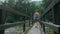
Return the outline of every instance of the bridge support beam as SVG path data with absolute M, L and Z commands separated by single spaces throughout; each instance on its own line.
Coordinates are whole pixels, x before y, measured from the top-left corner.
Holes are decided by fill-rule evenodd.
M 25 32 L 25 22 L 23 25 L 23 32 Z
M 60 2 L 54 6 L 54 13 L 55 23 L 53 24 L 60 25 Z M 60 34 L 60 27 L 58 27 L 58 32 L 54 33 L 55 34 Z
M 31 22 L 32 26 L 34 23 L 32 22 L 34 22 L 32 18 L 31 20 L 32 24 Z
M 0 25 L 5 24 L 5 20 L 6 18 L 5 15 L 6 17 L 6 12 L 1 9 L 0 10 Z M 4 34 L 4 30 L 0 30 L 0 34 Z
M 30 17 L 29 19 L 29 27 L 30 25 Z
M 0 30 L 0 34 L 4 34 L 4 30 L 2 30 L 1 32 Z
M 58 29 L 58 34 L 60 34 L 60 26 Z
M 3 24 L 2 21 L 2 9 L 0 9 L 0 25 Z M 4 30 L 2 30 L 1 32 L 0 30 L 0 34 L 4 34 Z
M 53 21 L 54 25 L 56 22 L 56 18 L 54 10 L 54 8 L 52 8 L 53 17 Z M 54 30 L 54 34 L 57 34 L 56 30 L 55 32 Z
M 59 25 L 60 25 L 59 16 L 57 9 L 55 7 L 54 12 L 54 24 Z M 54 31 L 54 34 L 60 34 L 60 27 L 58 27 L 58 32 Z
M 43 30 L 45 34 L 45 25 L 43 23 Z
M 44 33 L 45 33 L 45 24 L 42 24 Z M 44 22 L 45 20 L 45 15 L 43 18 Z
M 23 31 L 24 33 L 26 28 L 25 27 L 25 22 L 23 25 Z M 23 19 L 24 19 L 24 23 L 25 21 L 25 15 Z

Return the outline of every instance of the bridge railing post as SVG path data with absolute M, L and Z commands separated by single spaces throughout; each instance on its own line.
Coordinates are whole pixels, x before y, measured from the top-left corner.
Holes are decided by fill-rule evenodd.
M 4 10 L 0 9 L 0 25 L 5 24 L 6 14 L 6 12 Z M 0 34 L 4 34 L 4 30 L 0 30 Z
M 43 30 L 45 34 L 45 24 L 41 23 L 41 25 L 43 29 Z M 45 15 L 43 19 L 45 22 Z
M 23 19 L 24 19 L 23 30 L 24 33 L 26 28 L 25 23 L 25 15 Z
M 60 34 L 60 26 L 58 29 L 58 34 Z
M 29 19 L 29 28 L 30 26 L 30 17 Z
M 23 25 L 23 32 L 25 32 L 25 22 Z
M 45 34 L 45 25 L 43 23 L 43 30 Z
M 59 10 L 60 6 L 60 2 L 58 2 L 54 7 L 54 13 L 55 23 L 53 24 L 60 25 L 60 8 Z M 60 27 L 58 27 L 58 32 L 54 33 L 55 34 L 60 34 Z
M 2 30 L 1 32 L 0 30 L 0 34 L 4 34 L 4 30 Z

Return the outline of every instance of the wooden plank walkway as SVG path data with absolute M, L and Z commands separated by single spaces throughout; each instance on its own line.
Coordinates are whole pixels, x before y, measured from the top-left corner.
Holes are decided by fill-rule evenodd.
M 29 34 L 44 34 L 43 30 L 38 22 L 38 25 L 35 24 L 37 23 L 35 23 L 33 27 L 26 33 Z M 36 26 L 37 26 L 37 28 L 35 27 Z

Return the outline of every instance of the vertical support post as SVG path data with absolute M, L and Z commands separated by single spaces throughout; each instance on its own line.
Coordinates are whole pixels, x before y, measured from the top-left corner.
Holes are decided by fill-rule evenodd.
M 54 34 L 56 34 L 58 33 L 54 31 Z
M 53 19 L 54 25 L 56 23 L 56 19 L 55 15 L 54 8 L 52 8 L 53 15 Z M 54 31 L 54 34 L 56 34 L 58 33 Z
M 45 24 L 43 24 L 43 30 L 45 33 Z M 45 20 L 45 15 L 44 17 L 44 22 Z
M 31 24 L 33 27 L 33 22 L 31 17 Z
M 25 32 L 25 22 L 23 25 L 23 32 Z
M 58 34 L 60 34 L 60 26 L 58 29 Z
M 30 17 L 29 19 L 29 27 L 30 25 Z
M 32 18 L 32 25 L 34 25 L 34 22 Z
M 1 9 L 0 10 L 0 25 L 5 24 L 6 14 L 6 12 Z M 0 30 L 0 34 L 4 34 L 4 30 Z
M 2 9 L 0 9 L 0 25 L 3 24 L 2 21 Z M 4 30 L 2 30 L 1 32 L 0 30 L 0 34 L 4 34 Z
M 60 2 L 54 6 L 54 13 L 55 23 L 56 25 L 60 25 Z M 58 32 L 56 32 L 56 34 L 60 34 L 60 27 L 58 27 Z M 55 34 L 55 33 L 54 32 L 54 34 Z
M 2 30 L 1 32 L 0 30 L 0 34 L 4 34 L 4 30 Z
M 25 15 L 23 19 L 24 19 L 23 30 L 23 32 L 25 32 L 25 28 L 26 30 L 25 25 Z
M 31 13 L 31 18 L 32 24 L 33 26 L 33 13 Z
M 54 24 L 57 24 L 57 13 L 55 9 L 56 8 L 52 8 L 53 14 L 53 18 L 54 16 L 53 21 L 54 19 Z M 58 34 L 55 30 L 54 33 L 54 34 Z
M 53 22 L 55 23 L 54 12 L 54 8 L 52 8 L 53 18 Z
M 43 30 L 45 33 L 45 25 L 43 23 Z
M 2 9 L 0 9 L 0 26 L 2 23 Z

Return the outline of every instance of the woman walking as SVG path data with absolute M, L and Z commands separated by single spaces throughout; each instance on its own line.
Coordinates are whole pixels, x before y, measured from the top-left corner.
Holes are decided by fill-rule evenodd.
M 38 10 L 35 10 L 34 17 L 35 26 L 37 29 L 39 22 L 40 18 L 40 14 L 39 14 Z

